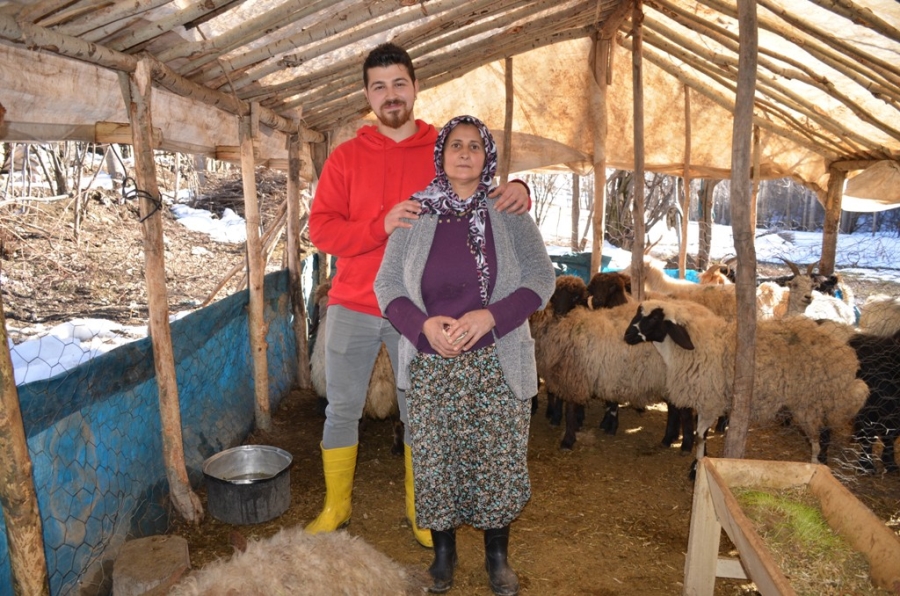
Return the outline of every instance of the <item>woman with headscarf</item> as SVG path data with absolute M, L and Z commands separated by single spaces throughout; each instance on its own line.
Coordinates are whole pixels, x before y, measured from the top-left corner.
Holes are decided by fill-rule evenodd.
M 434 561 L 429 569 L 435 594 L 450 590 L 457 561 L 455 528 L 465 524 L 484 530 L 485 563 L 493 593 L 506 596 L 518 594 L 519 581 L 507 561 L 510 523 L 518 517 L 531 495 L 527 464 L 530 399 L 537 391 L 534 345 L 527 322 L 528 316 L 547 302 L 555 286 L 555 275 L 539 231 L 532 218 L 498 212 L 487 198 L 497 166 L 497 148 L 487 127 L 473 116 L 459 116 L 446 123 L 434 146 L 436 177 L 428 187 L 411 197 L 422 204 L 419 219 L 411 228 L 398 228 L 390 238 L 374 287 L 382 312 L 401 333 L 398 386 L 406 390 L 412 445 L 417 525 L 431 529 L 434 546 Z

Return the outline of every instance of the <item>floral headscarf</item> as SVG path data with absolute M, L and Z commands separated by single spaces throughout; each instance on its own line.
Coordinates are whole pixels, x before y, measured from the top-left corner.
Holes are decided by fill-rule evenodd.
M 490 190 L 497 167 L 497 148 L 489 129 L 478 119 L 472 116 L 464 115 L 451 119 L 443 128 L 439 134 L 435 145 L 434 156 L 436 176 L 426 189 L 414 194 L 412 198 L 420 202 L 422 207 L 421 213 L 427 214 L 448 215 L 468 218 L 468 243 L 476 261 L 476 268 L 482 305 L 486 306 L 488 302 L 488 287 L 490 276 L 484 252 L 485 240 L 485 227 L 487 216 L 487 195 Z M 485 160 L 478 188 L 472 196 L 461 200 L 453 190 L 443 167 L 443 154 L 446 141 L 451 131 L 459 124 L 472 124 L 478 129 L 485 146 Z

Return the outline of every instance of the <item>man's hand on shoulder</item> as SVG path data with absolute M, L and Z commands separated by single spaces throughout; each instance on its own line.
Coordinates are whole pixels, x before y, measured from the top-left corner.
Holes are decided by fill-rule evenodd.
M 411 228 L 412 224 L 408 220 L 417 220 L 421 209 L 420 202 L 410 199 L 394 206 L 388 213 L 384 221 L 384 230 L 390 236 L 396 228 Z
M 513 181 L 496 187 L 489 195 L 489 198 L 497 198 L 496 209 L 501 212 L 505 211 L 512 214 L 524 214 L 528 212 L 531 205 L 530 196 L 527 188 L 524 182 L 518 181 Z

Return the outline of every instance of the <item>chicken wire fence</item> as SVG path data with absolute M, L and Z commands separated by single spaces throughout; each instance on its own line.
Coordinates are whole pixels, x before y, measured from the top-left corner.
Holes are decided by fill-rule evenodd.
M 151 342 L 146 338 L 128 343 L 48 378 L 19 385 L 18 390 L 41 517 L 51 594 L 69 594 L 111 584 L 111 562 L 125 540 L 162 532 L 168 528 L 170 508 L 162 447 L 162 432 Z M 202 478 L 202 463 L 210 455 L 240 443 L 253 427 L 255 400 L 247 317 L 248 291 L 240 292 L 171 323 L 171 329 L 182 421 L 185 462 L 192 485 L 197 486 Z M 296 341 L 292 327 L 292 312 L 286 270 L 265 277 L 265 311 L 270 403 L 273 409 L 289 391 L 297 374 Z M 5 523 L 0 513 L 0 596 L 12 596 L 13 589 Z M 47 367 L 49 354 L 35 356 L 34 367 Z M 75 351 L 76 342 L 63 347 Z

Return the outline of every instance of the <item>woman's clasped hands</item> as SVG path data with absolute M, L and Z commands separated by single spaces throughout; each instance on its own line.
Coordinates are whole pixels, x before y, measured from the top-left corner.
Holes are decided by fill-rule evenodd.
M 450 358 L 455 357 L 470 349 L 487 333 L 495 326 L 494 317 L 488 309 L 480 309 L 467 313 L 458 319 L 445 316 L 433 316 L 426 320 L 423 326 L 423 331 L 431 346 L 441 357 Z

